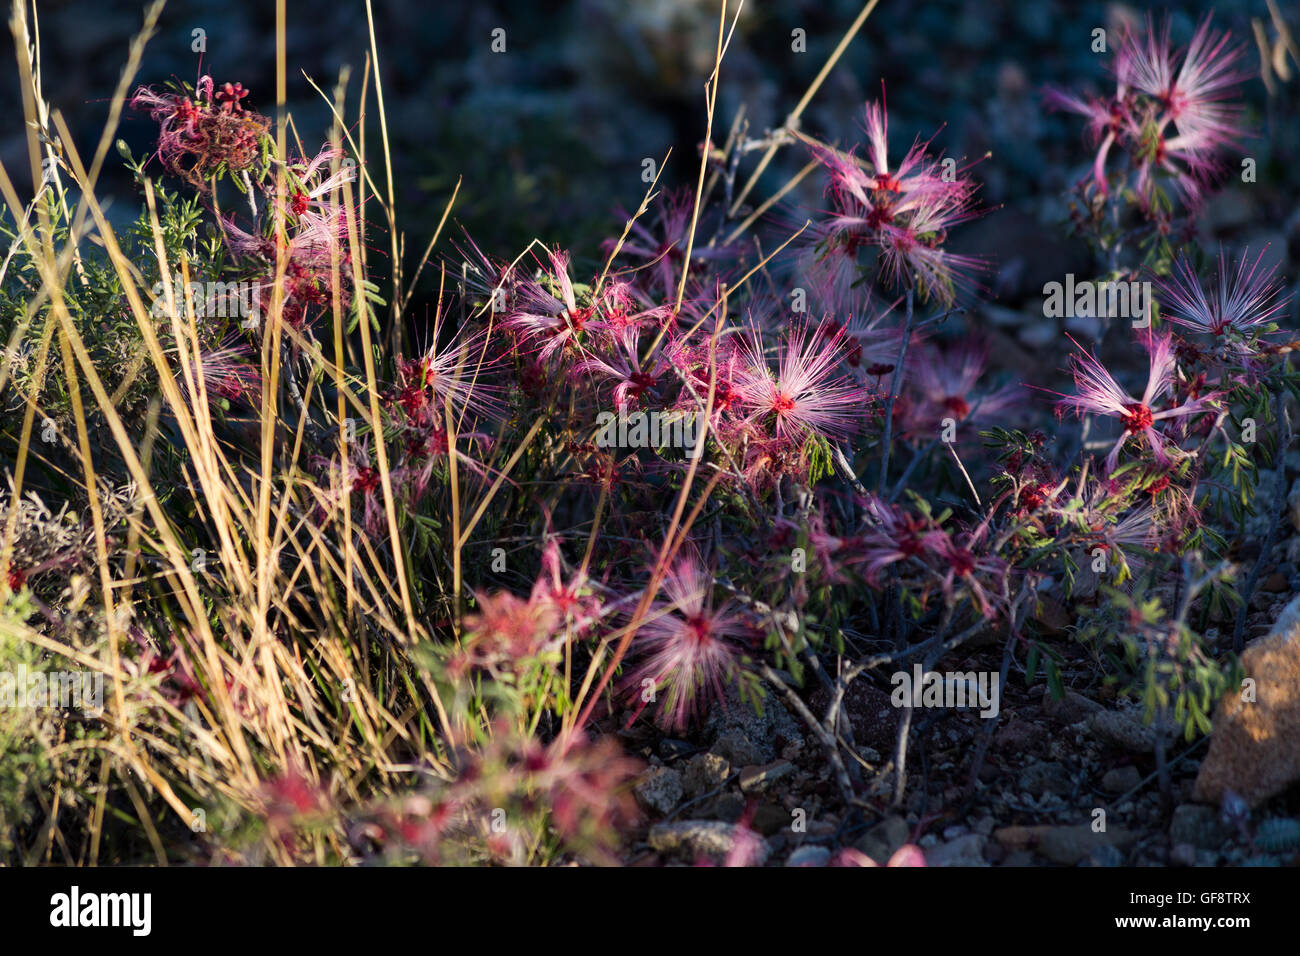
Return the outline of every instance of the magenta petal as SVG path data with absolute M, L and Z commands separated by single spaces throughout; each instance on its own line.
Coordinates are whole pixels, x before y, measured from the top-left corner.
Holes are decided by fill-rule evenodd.
M 913 844 L 908 843 L 903 845 L 895 852 L 886 865 L 890 867 L 923 867 L 927 865 L 923 853 L 920 848 Z

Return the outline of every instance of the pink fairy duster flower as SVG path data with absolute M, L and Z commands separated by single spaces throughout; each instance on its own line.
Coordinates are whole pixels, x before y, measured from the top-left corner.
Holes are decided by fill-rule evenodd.
M 1138 557 L 1129 553 L 1134 549 L 1150 550 L 1157 542 L 1161 530 L 1157 513 L 1151 506 L 1145 505 L 1134 509 L 1114 523 L 1105 523 L 1095 531 L 1096 538 L 1089 546 L 1089 550 L 1098 547 L 1114 556 L 1117 561 L 1128 567 L 1140 567 L 1144 562 Z
M 1127 151 L 1137 171 L 1135 188 L 1144 207 L 1151 203 L 1157 171 L 1169 176 L 1189 206 L 1197 205 L 1220 166 L 1219 154 L 1246 135 L 1240 123 L 1240 106 L 1226 102 L 1249 75 L 1237 67 L 1243 53 L 1242 46 L 1229 46 L 1230 34 L 1213 31 L 1208 15 L 1200 24 L 1186 50 L 1174 50 L 1170 38 L 1170 21 L 1166 20 L 1158 32 L 1148 16 L 1144 31 L 1125 30 L 1115 57 L 1116 92 L 1112 98 L 1078 97 L 1062 91 L 1048 89 L 1044 97 L 1050 106 L 1081 114 L 1087 119 L 1090 137 L 1098 147 L 1093 164 L 1092 182 L 1103 195 L 1110 191 L 1106 170 L 1110 151 L 1117 146 Z
M 1052 511 L 1061 519 L 1063 528 L 1071 532 L 1081 542 L 1083 554 L 1093 559 L 1108 554 L 1110 563 L 1128 572 L 1145 564 L 1139 552 L 1157 547 L 1164 527 L 1185 526 L 1193 519 L 1188 513 L 1175 517 L 1169 509 L 1143 504 L 1130 508 L 1127 497 L 1119 482 L 1102 479 L 1091 479 L 1072 495 L 1052 505 Z
M 166 656 L 161 653 L 152 639 L 141 628 L 133 626 L 129 634 L 140 653 L 138 660 L 123 659 L 122 663 L 127 672 L 140 677 L 157 677 L 159 682 L 155 690 L 163 700 L 179 709 L 196 697 L 206 702 L 206 692 L 196 673 L 183 640 L 177 637 L 172 652 Z
M 845 322 L 827 320 L 824 334 L 834 338 L 840 344 L 842 361 L 851 369 L 856 380 L 872 385 L 867 391 L 874 397 L 882 397 L 887 394 L 887 388 L 882 388 L 883 377 L 894 371 L 901 338 L 901 330 L 878 328 L 876 321 L 851 318 Z
M 947 536 L 930 518 L 911 514 L 873 495 L 868 495 L 864 501 L 864 507 L 874 527 L 862 536 L 858 543 L 859 560 L 863 565 L 867 583 L 879 588 L 884 571 L 897 562 L 915 559 L 924 561 L 945 555 L 948 542 Z
M 333 263 L 338 262 L 342 278 L 349 278 L 350 254 L 347 249 L 347 217 L 342 207 L 326 202 L 323 197 L 311 201 L 298 215 L 295 226 L 288 236 L 288 256 L 290 264 L 326 282 Z
M 404 462 L 393 470 L 394 488 L 400 488 L 410 505 L 422 500 L 430 485 L 436 465 L 454 454 L 459 465 L 480 476 L 487 474 L 489 468 L 461 449 L 475 442 L 481 449 L 490 449 L 494 438 L 472 426 L 480 420 L 499 421 L 507 414 L 501 386 L 493 383 L 501 363 L 488 355 L 490 344 L 486 331 L 461 331 L 441 349 L 434 344 L 414 359 L 398 358 L 395 386 L 380 397 L 388 418 L 404 442 Z M 432 334 L 435 344 L 440 331 L 437 323 Z M 450 439 L 454 430 L 456 448 Z
M 632 284 L 616 280 L 607 283 L 597 294 L 594 304 L 593 318 L 585 326 L 593 342 L 605 339 L 612 342 L 622 342 L 626 348 L 644 330 L 665 331 L 670 335 L 674 330 L 671 307 L 664 305 L 654 306 L 646 296 Z
M 877 228 L 892 222 L 894 216 L 939 197 L 958 198 L 968 197 L 974 188 L 970 180 L 959 177 L 945 177 L 939 170 L 939 163 L 927 154 L 928 143 L 917 140 L 891 172 L 887 146 L 888 115 L 883 103 L 868 103 L 864 110 L 864 131 L 867 137 L 868 168 L 864 169 L 851 155 L 814 146 L 814 152 L 829 169 L 831 195 L 851 197 Z
M 558 352 L 576 346 L 594 312 L 594 306 L 578 307 L 572 280 L 569 276 L 569 254 L 557 250 L 549 253 L 550 268 L 543 273 L 554 285 L 559 293 L 558 297 L 547 290 L 540 281 L 530 279 L 522 281 L 517 289 L 518 305 L 503 324 L 505 328 L 521 337 L 525 342 L 538 343 L 538 360 L 546 361 Z
M 672 363 L 663 350 L 657 348 L 647 360 L 643 361 L 640 352 L 638 328 L 632 326 L 624 328 L 610 344 L 609 349 L 598 352 L 584 350 L 583 355 L 570 370 L 570 377 L 575 380 L 587 376 L 613 385 L 612 396 L 615 409 L 620 412 L 636 406 L 644 399 L 659 394 L 662 379 L 671 369 Z
M 1082 115 L 1087 121 L 1088 138 L 1095 143 L 1102 143 L 1109 133 L 1110 138 L 1102 148 L 1102 156 L 1113 144 L 1115 135 L 1122 131 L 1124 124 L 1124 113 L 1122 103 L 1117 99 L 1098 97 L 1091 94 L 1076 95 L 1066 90 L 1049 87 L 1043 90 L 1043 100 L 1049 107 Z
M 1115 514 L 1124 508 L 1125 500 L 1122 487 L 1118 481 L 1090 476 L 1080 477 L 1077 487 L 1072 492 L 1059 494 L 1047 503 L 1047 509 L 1062 521 L 1064 525 L 1075 528 L 1088 535 L 1115 521 Z
M 261 372 L 251 361 L 253 350 L 233 335 L 215 347 L 200 350 L 197 364 L 208 399 L 221 398 L 231 401 L 243 400 L 253 405 L 259 404 L 261 392 Z
M 398 360 L 396 391 L 389 400 L 403 409 L 409 417 L 418 418 L 426 409 L 433 420 L 443 422 L 445 406 L 448 402 L 460 419 L 468 415 L 491 420 L 501 420 L 505 412 L 500 386 L 491 382 L 500 368 L 495 356 L 489 356 L 489 343 L 486 331 L 462 332 L 440 350 L 435 343 L 417 358 Z M 433 334 L 436 340 L 439 331 L 436 327 Z
M 658 280 L 654 290 L 666 297 L 675 297 L 689 241 L 694 207 L 694 194 L 690 187 L 664 193 L 657 204 L 656 219 L 652 225 L 621 210 L 621 215 L 632 223 L 620 250 L 620 255 L 640 263 L 639 270 L 646 270 Z M 692 263 L 725 261 L 735 257 L 739 247 L 725 243 L 711 246 L 699 240 L 691 248 Z M 607 255 L 617 246 L 618 239 L 609 239 L 602 246 Z
M 741 483 L 757 494 L 769 489 L 787 476 L 801 483 L 807 483 L 810 477 L 810 459 L 811 443 L 773 437 L 753 421 L 725 422 L 718 432 L 719 437 L 738 457 L 739 473 L 732 473 Z
M 647 317 L 636 309 L 640 304 L 636 291 L 631 284 L 620 280 L 613 280 L 606 283 L 596 295 L 595 317 L 588 327 L 594 331 L 598 331 L 615 340 L 625 335 L 634 334 L 647 322 Z
M 1202 20 L 1186 50 L 1174 51 L 1170 42 L 1170 21 L 1166 19 L 1158 35 L 1148 15 L 1144 38 L 1130 31 L 1126 33 L 1117 56 L 1116 71 L 1122 87 L 1128 86 L 1156 100 L 1163 108 L 1159 130 L 1171 121 L 1177 134 L 1164 140 L 1165 150 L 1198 152 L 1210 150 L 1239 138 L 1244 132 L 1237 123 L 1240 107 L 1224 102 L 1250 74 L 1236 66 L 1244 51 L 1242 46 L 1229 46 L 1231 33 L 1212 31 L 1209 16 Z
M 466 288 L 482 296 L 485 301 L 484 310 L 495 318 L 500 314 L 509 313 L 514 306 L 519 282 L 512 264 L 496 260 L 489 256 L 466 234 L 465 239 L 466 249 L 457 244 L 453 243 L 467 267 L 463 273 Z M 452 268 L 457 273 L 463 272 L 458 264 L 453 264 Z
M 879 369 L 887 365 L 891 371 L 897 359 L 901 334 L 900 330 L 884 327 L 885 322 L 899 302 L 884 307 L 877 303 L 870 289 L 857 282 L 856 270 L 845 268 L 831 255 L 799 262 L 797 267 L 807 287 L 808 297 L 808 312 L 811 318 L 823 320 L 829 335 L 842 330 L 843 362 L 862 377 L 871 369 Z
M 986 584 L 990 581 L 1003 579 L 1010 571 L 1010 565 L 1004 560 L 986 552 L 989 527 L 986 522 L 971 532 L 957 536 L 944 536 L 941 548 L 941 559 L 948 565 L 943 582 L 943 592 L 951 597 L 956 581 L 962 581 L 984 618 L 991 618 L 997 613 L 998 597 L 989 593 Z
M 1151 497 L 1153 513 L 1151 521 L 1154 538 L 1149 547 L 1153 550 L 1174 553 L 1180 552 L 1189 537 L 1201 523 L 1201 514 L 1191 490 L 1175 485 L 1166 474 L 1146 488 L 1145 493 Z
M 347 245 L 346 215 L 342 210 L 325 203 L 323 198 L 318 202 L 314 201 L 297 216 L 282 252 L 284 263 L 281 283 L 284 320 L 299 328 L 311 319 L 315 311 L 332 308 L 335 296 L 334 277 L 337 265 L 339 302 L 344 308 L 350 304 L 352 293 L 351 254 Z M 238 257 L 248 256 L 261 261 L 265 270 L 257 285 L 258 302 L 272 302 L 276 283 L 277 243 L 275 239 L 246 231 L 240 228 L 232 218 L 221 218 L 220 222 L 227 247 Z
M 563 557 L 557 541 L 552 537 L 547 543 L 543 552 L 541 573 L 533 587 L 532 600 L 548 604 L 552 607 L 561 621 L 570 621 L 579 631 L 602 615 L 602 600 L 592 593 L 592 584 L 584 571 L 580 570 L 565 580 Z
M 381 471 L 371 463 L 370 436 L 347 442 L 344 457 L 314 456 L 309 462 L 314 472 L 319 475 L 323 486 L 312 488 L 317 501 L 315 516 L 318 520 L 325 520 L 350 500 L 354 506 L 360 504 L 362 511 L 360 526 L 368 536 L 377 537 L 382 533 L 385 521 Z
M 325 146 L 308 162 L 295 164 L 291 169 L 302 189 L 293 187 L 285 207 L 290 214 L 300 218 L 311 211 L 316 214 L 318 222 L 337 221 L 342 236 L 346 231 L 346 221 L 342 219 L 339 205 L 333 199 L 336 190 L 340 190 L 345 183 L 356 182 L 357 170 L 352 162 L 342 162 L 336 172 L 329 174 L 329 169 L 334 160 L 346 158 L 343 150 Z
M 193 661 L 203 659 L 202 642 L 192 630 L 173 631 L 169 638 L 171 653 L 164 657 L 156 639 L 134 624 L 129 630 L 131 638 L 139 652 L 138 659 L 123 658 L 121 663 L 126 672 L 137 678 L 158 679 L 152 689 L 158 698 L 179 709 L 192 700 L 197 700 L 207 707 L 214 706 L 210 688 L 216 678 L 223 681 L 230 700 L 240 714 L 249 715 L 252 707 L 246 680 L 223 664 L 221 677 L 205 671 L 201 680 Z
M 1147 384 L 1140 399 L 1129 395 L 1095 356 L 1080 347 L 1084 355 L 1071 356 L 1073 378 L 1079 394 L 1061 397 L 1058 406 L 1074 409 L 1077 414 L 1099 414 L 1119 419 L 1123 427 L 1121 434 L 1106 458 L 1105 469 L 1108 474 L 1115 469 L 1120 451 L 1131 437 L 1142 434 L 1158 462 L 1164 467 L 1171 461 L 1165 437 L 1155 427 L 1156 422 L 1200 414 L 1212 407 L 1219 393 L 1213 393 L 1160 410 L 1152 407 L 1171 389 L 1176 368 L 1171 337 L 1149 334 L 1146 343 L 1150 361 Z
M 239 227 L 233 217 L 220 217 L 219 222 L 227 246 L 237 257 L 250 256 L 270 259 L 274 257 L 275 244 L 274 240 L 255 233 L 251 233 Z
M 742 383 L 747 377 L 745 357 L 734 336 L 718 338 L 710 360 L 710 340 L 702 335 L 691 338 L 682 336 L 671 339 L 664 349 L 667 359 L 686 383 L 679 393 L 676 408 L 703 412 L 707 402 L 711 379 L 713 384 L 713 399 L 710 429 L 716 432 L 724 428 L 724 416 L 733 415 L 741 409 L 742 395 Z
M 931 295 L 943 305 L 949 306 L 954 302 L 956 287 L 968 287 L 974 284 L 973 274 L 983 269 L 983 262 L 975 257 L 955 254 L 941 247 L 951 227 L 974 217 L 970 198 L 954 193 L 935 192 L 917 201 L 905 220 L 896 220 L 882 228 L 878 245 L 882 251 L 882 267 L 896 289 L 916 285 L 923 299 Z
M 511 670 L 516 663 L 556 651 L 565 641 L 564 631 L 559 627 L 559 616 L 554 605 L 535 594 L 526 600 L 504 591 L 489 595 L 476 595 L 478 610 L 466 616 L 464 650 L 467 662 L 472 666 L 482 668 L 495 675 Z
M 714 577 L 697 554 L 685 551 L 676 559 L 661 583 L 660 591 L 666 598 L 653 601 L 633 640 L 632 649 L 637 662 L 624 685 L 642 709 L 650 702 L 647 689 L 666 694 L 657 712 L 660 725 L 681 729 L 697 714 L 706 700 L 725 700 L 724 682 L 733 679 L 739 670 L 748 627 L 736 604 L 728 599 L 716 605 L 712 598 Z
M 400 495 L 409 507 L 413 507 L 421 501 L 431 485 L 435 467 L 444 462 L 454 453 L 459 468 L 482 477 L 488 476 L 490 470 L 487 465 L 459 448 L 453 449 L 441 415 L 435 417 L 431 405 L 421 413 L 408 419 L 402 429 L 404 437 L 404 462 L 398 467 L 393 468 L 391 474 L 395 493 Z M 491 450 L 493 437 L 483 432 L 457 432 L 458 444 L 477 444 L 485 453 Z
M 831 215 L 811 229 L 815 240 L 845 247 L 851 260 L 861 245 L 880 249 L 883 274 L 896 287 L 916 287 L 923 298 L 932 295 L 945 305 L 953 303 L 956 287 L 971 284 L 971 273 L 983 267 L 979 259 L 951 254 L 942 248 L 950 228 L 979 214 L 974 209 L 975 186 L 964 169 L 958 170 L 952 160 L 942 161 L 927 154 L 928 143 L 916 142 L 896 166 L 890 166 L 887 149 L 887 114 L 883 103 L 869 103 L 864 111 L 868 160 L 864 166 L 850 154 L 812 145 L 813 152 L 830 173 L 827 190 L 832 206 Z
M 794 324 L 779 351 L 775 373 L 769 370 L 761 334 L 751 321 L 749 337 L 741 344 L 745 365 L 739 391 L 747 422 L 769 426 L 774 437 L 783 441 L 798 442 L 815 435 L 833 439 L 844 437 L 859 430 L 866 391 L 842 374 L 837 368 L 843 349 L 843 332 L 829 333 L 824 323 L 812 328 L 803 323 Z
M 1123 102 L 1121 98 L 1103 99 L 1092 96 L 1082 97 L 1075 96 L 1065 91 L 1049 88 L 1044 93 L 1044 101 L 1049 107 L 1080 114 L 1087 120 L 1088 137 L 1096 146 L 1092 169 L 1093 182 L 1103 195 L 1110 191 L 1106 175 L 1106 165 L 1110 152 L 1120 136 L 1126 133 L 1127 128 Z
M 146 111 L 159 126 L 159 137 L 156 155 L 168 171 L 185 179 L 202 192 L 209 191 L 211 178 L 223 169 L 237 172 L 250 169 L 261 157 L 263 141 L 271 128 L 268 118 L 240 106 L 240 101 L 249 93 L 238 84 L 225 84 L 214 98 L 212 78 L 205 76 L 198 82 L 194 99 L 178 94 L 160 94 L 146 87 L 138 88 L 129 101 L 131 108 Z
M 922 345 L 909 354 L 910 384 L 915 394 L 915 401 L 907 405 L 908 431 L 914 433 L 931 431 L 945 419 L 951 418 L 960 423 L 978 424 L 998 417 L 1021 399 L 1022 391 L 1018 386 L 1009 386 L 992 391 L 977 392 L 976 387 L 983 374 L 987 360 L 987 345 L 967 338 L 957 346 L 943 351 L 931 345 Z
M 552 824 L 569 843 L 589 852 L 616 841 L 616 827 L 629 825 L 636 818 L 636 806 L 629 785 L 644 766 L 638 761 L 626 755 L 615 738 L 604 737 L 593 740 L 579 734 L 569 739 L 559 738 L 547 749 L 548 765 L 544 772 L 533 770 L 531 775 L 548 790 L 546 802 Z M 612 853 L 599 854 L 615 863 Z
M 837 583 L 843 583 L 848 580 L 844 572 L 847 566 L 855 556 L 855 539 L 832 533 L 831 522 L 824 506 L 808 514 L 808 543 L 813 555 L 821 567 L 826 580 Z M 782 546 L 788 548 L 788 543 L 783 541 Z M 795 530 L 792 525 L 789 530 Z
M 343 153 L 326 146 L 312 159 L 289 166 L 296 180 L 289 195 L 276 199 L 288 218 L 285 244 L 279 244 L 275 237 L 243 231 L 230 216 L 220 219 L 224 237 L 232 253 L 260 260 L 265 270 L 258 284 L 260 302 L 270 303 L 277 279 L 278 258 L 283 260 L 283 275 L 280 282 L 285 320 L 299 328 L 319 310 L 332 308 L 336 291 L 342 307 L 351 303 L 353 277 L 348 242 L 349 212 L 336 192 L 345 183 L 355 181 L 357 169 L 350 163 L 342 164 L 337 172 L 328 175 L 329 165 Z M 360 240 L 364 225 L 353 215 Z M 333 288 L 336 269 L 339 289 Z
M 293 831 L 315 821 L 332 810 L 332 802 L 328 793 L 320 784 L 312 780 L 298 768 L 293 767 L 285 772 L 263 783 L 259 795 L 260 811 L 271 834 L 287 846 L 291 844 Z
M 1164 309 L 1162 314 L 1173 323 L 1218 337 L 1233 334 L 1233 348 L 1249 352 L 1251 346 L 1243 340 L 1258 331 L 1267 331 L 1266 327 L 1277 319 L 1290 300 L 1290 295 L 1282 296 L 1283 280 L 1277 276 L 1277 266 L 1263 264 L 1265 249 L 1251 262 L 1246 251 L 1237 262 L 1235 271 L 1230 272 L 1224 254 L 1220 252 L 1218 271 L 1212 283 L 1204 286 L 1187 257 L 1179 257 L 1168 280 L 1156 280 Z

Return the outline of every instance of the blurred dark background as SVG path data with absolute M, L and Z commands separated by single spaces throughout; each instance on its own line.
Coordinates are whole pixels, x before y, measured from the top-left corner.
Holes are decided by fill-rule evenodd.
M 400 214 L 410 257 L 427 243 L 458 175 L 465 178 L 453 215 L 487 251 L 510 258 L 534 237 L 574 248 L 579 259 L 596 259 L 600 240 L 622 229 L 617 207 L 634 208 L 644 192 L 642 161 L 674 149 L 664 184 L 694 184 L 704 130 L 703 82 L 712 63 L 718 14 L 714 0 L 596 0 L 450 3 L 374 0 L 374 11 Z M 1039 94 L 1044 83 L 1105 90 L 1107 57 L 1091 52 L 1091 30 L 1155 12 L 1173 12 L 1175 38 L 1184 43 L 1208 5 L 988 0 L 883 0 L 804 115 L 802 129 L 843 146 L 857 141 L 861 104 L 887 90 L 892 153 L 899 156 L 915 135 L 930 137 L 951 156 L 993 154 L 976 168 L 984 202 L 1006 208 L 963 229 L 955 241 L 996 261 L 995 293 L 1011 305 L 1034 290 L 1039 272 L 1058 277 L 1074 250 L 1061 237 L 1065 189 L 1084 172 L 1089 155 L 1079 118 L 1044 112 Z M 744 102 L 753 136 L 782 122 L 861 7 L 859 0 L 750 0 L 724 64 L 715 139 L 722 140 L 737 108 Z M 38 2 L 47 98 L 66 115 L 84 153 L 93 145 L 144 5 L 136 0 L 42 0 Z M 265 0 L 171 0 L 144 58 L 139 83 L 197 79 L 200 59 L 191 49 L 194 28 L 207 31 L 202 71 L 253 90 L 246 104 L 270 114 L 274 104 L 274 4 Z M 324 4 L 289 0 L 288 10 L 289 105 L 306 149 L 325 141 L 330 112 L 303 74 L 331 92 L 343 64 L 353 67 L 347 114 L 353 120 L 369 43 L 363 0 Z M 1235 190 L 1210 212 L 1210 228 L 1267 233 L 1285 256 L 1297 205 L 1296 75 L 1269 94 L 1258 77 L 1247 85 L 1260 183 Z M 1267 0 L 1231 0 L 1213 5 L 1216 22 L 1246 44 L 1249 68 L 1260 65 L 1251 20 L 1258 19 L 1273 37 Z M 26 170 L 20 114 L 15 108 L 0 140 L 0 158 L 17 178 Z M 760 200 L 808 159 L 802 147 L 784 149 L 756 194 Z M 148 118 L 127 114 L 120 132 L 138 155 L 149 150 L 152 129 Z M 372 175 L 383 184 L 377 112 L 371 102 L 367 135 Z M 102 192 L 131 208 L 129 179 L 112 162 Z M 1300 34 L 1300 3 L 1282 2 L 1282 17 Z M 817 206 L 821 183 L 811 176 L 798 199 Z M 2 72 L 10 103 L 18 103 L 13 67 Z M 506 52 L 492 52 L 493 30 L 505 29 Z M 795 29 L 806 31 L 806 53 L 791 50 Z

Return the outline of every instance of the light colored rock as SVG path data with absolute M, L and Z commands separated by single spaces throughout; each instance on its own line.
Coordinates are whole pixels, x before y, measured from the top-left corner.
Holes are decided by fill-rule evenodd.
M 1240 659 L 1246 676 L 1254 681 L 1254 701 L 1243 700 L 1244 692 L 1235 688 L 1220 701 L 1213 718 L 1213 733 L 1209 751 L 1199 770 L 1193 794 L 1196 800 L 1218 805 L 1227 789 L 1235 791 L 1254 808 L 1300 779 L 1300 637 L 1300 597 L 1285 606 L 1271 632 L 1248 646 Z
M 1254 196 L 1245 190 L 1223 190 L 1214 194 L 1206 203 L 1201 214 L 1199 225 L 1205 237 L 1213 237 L 1244 228 L 1257 221 L 1258 207 Z
M 1271 633 L 1277 635 L 1300 630 L 1300 598 L 1296 598 L 1287 604 L 1279 614 L 1274 623 Z
M 744 766 L 748 763 L 765 763 L 776 760 L 777 740 L 800 740 L 803 736 L 803 728 L 766 684 L 761 684 L 763 713 L 758 713 L 751 702 L 742 700 L 735 687 L 727 686 L 727 694 L 721 704 L 710 711 L 705 722 L 705 732 L 716 732 L 721 737 L 726 734 L 742 734 L 758 752 L 758 760 L 734 760 L 728 757 L 733 767 Z M 718 747 L 712 747 L 715 753 L 723 753 Z
M 1288 516 L 1293 528 L 1300 531 L 1300 478 L 1297 478 L 1289 490 L 1287 500 Z
M 650 830 L 646 840 L 652 848 L 661 853 L 684 853 L 698 857 L 702 856 L 717 860 L 724 858 L 733 850 L 738 832 L 749 845 L 748 862 L 752 865 L 763 865 L 771 851 L 764 839 L 752 831 L 719 821 L 689 820 L 653 826 Z
M 1107 844 L 1096 847 L 1090 852 L 1086 865 L 1096 867 L 1115 867 L 1122 866 L 1124 862 L 1124 855 L 1117 847 Z
M 1049 693 L 1044 696 L 1043 711 L 1048 718 L 1063 724 L 1073 724 L 1085 719 L 1091 715 L 1102 711 L 1103 707 L 1098 703 L 1070 689 L 1065 689 L 1063 697 L 1059 700 L 1053 698 Z
M 671 812 L 681 800 L 684 793 L 681 774 L 674 769 L 667 767 L 656 767 L 645 772 L 634 787 L 634 794 L 639 803 L 646 809 L 661 815 Z
M 1169 855 L 1169 865 L 1176 866 L 1191 867 L 1196 865 L 1196 848 L 1190 844 L 1184 843 L 1177 843 L 1171 849 Z
M 1030 765 L 1021 772 L 1018 781 L 1018 786 L 1029 793 L 1037 795 L 1045 793 L 1060 795 L 1067 795 L 1074 789 L 1069 773 L 1065 766 L 1058 762 L 1039 762 Z
M 762 685 L 761 713 L 756 711 L 753 703 L 742 700 L 734 688 L 729 685 L 724 700 L 711 710 L 705 724 L 705 731 L 716 734 L 716 743 L 710 750 L 727 758 L 732 767 L 766 763 L 776 759 L 779 751 L 778 741 L 792 741 L 802 739 L 804 729 L 789 713 L 778 698 L 766 685 Z M 749 754 L 740 753 L 737 747 L 741 737 L 748 746 Z M 730 742 L 731 753 L 724 749 L 724 737 Z
M 1156 736 L 1153 728 L 1139 722 L 1135 719 L 1117 711 L 1102 710 L 1091 715 L 1088 719 L 1089 730 L 1102 741 L 1123 750 L 1139 753 L 1154 753 Z
M 683 787 L 686 796 L 693 799 L 711 791 L 722 785 L 730 774 L 730 766 L 727 759 L 715 753 L 696 754 L 686 763 L 682 776 Z
M 720 734 L 709 752 L 720 757 L 731 766 L 742 766 L 762 762 L 762 753 L 760 748 L 739 730 L 732 730 Z
M 1064 322 L 1066 330 L 1072 333 L 1075 338 L 1090 341 L 1094 341 L 1100 338 L 1103 327 L 1103 320 L 1097 316 L 1077 315 L 1067 317 Z
M 1061 336 L 1055 320 L 1041 319 L 1037 322 L 1025 324 L 1016 329 L 1016 337 L 1024 345 L 1033 348 L 1044 348 L 1059 340 Z
M 1035 315 L 1027 314 L 990 303 L 980 303 L 979 307 L 982 315 L 998 328 L 1015 329 L 1036 318 L 1041 319 L 1041 314 Z

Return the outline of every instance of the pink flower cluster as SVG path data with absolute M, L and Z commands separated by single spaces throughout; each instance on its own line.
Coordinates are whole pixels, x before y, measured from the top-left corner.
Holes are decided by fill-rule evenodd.
M 1108 164 L 1114 149 L 1124 150 L 1135 178 L 1133 186 L 1141 201 L 1149 207 L 1159 179 L 1167 179 L 1190 207 L 1198 204 L 1223 168 L 1223 153 L 1236 146 L 1245 135 L 1240 106 L 1230 100 L 1249 73 L 1240 66 L 1244 48 L 1230 44 L 1231 34 L 1214 30 L 1207 15 L 1186 47 L 1176 50 L 1171 41 L 1168 19 L 1158 32 L 1148 16 L 1145 29 L 1125 29 L 1113 59 L 1116 90 L 1110 97 L 1080 96 L 1064 90 L 1046 90 L 1048 104 L 1085 116 L 1089 134 L 1097 148 L 1091 177 L 1097 190 L 1106 195 L 1114 186 Z M 1120 170 L 1120 182 L 1126 178 L 1130 170 Z
M 199 80 L 193 97 L 182 94 L 159 93 L 144 87 L 137 90 L 128 103 L 132 108 L 145 111 L 159 124 L 159 137 L 156 155 L 168 171 L 185 179 L 202 192 L 210 191 L 212 178 L 223 170 L 239 172 L 251 169 L 262 154 L 264 141 L 270 127 L 270 119 L 243 107 L 241 102 L 249 93 L 239 84 L 226 83 L 217 90 L 210 75 Z
M 982 267 L 978 259 L 951 253 L 943 248 L 950 229 L 979 215 L 973 206 L 976 186 L 965 168 L 958 168 L 955 159 L 932 156 L 927 151 L 929 143 L 916 142 L 896 164 L 890 163 L 887 140 L 888 120 L 883 102 L 866 105 L 864 127 L 867 140 L 865 159 L 816 144 L 812 150 L 828 172 L 827 195 L 832 205 L 828 216 L 814 224 L 813 235 L 834 257 L 840 268 L 852 270 L 861 247 L 877 249 L 882 279 L 895 289 L 916 289 L 923 299 L 931 295 L 944 304 L 952 304 L 957 288 L 971 284 L 971 274 Z

